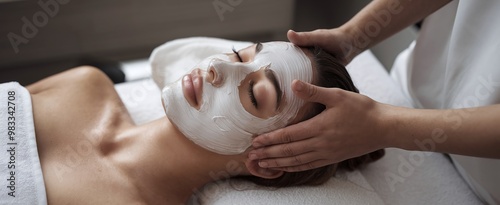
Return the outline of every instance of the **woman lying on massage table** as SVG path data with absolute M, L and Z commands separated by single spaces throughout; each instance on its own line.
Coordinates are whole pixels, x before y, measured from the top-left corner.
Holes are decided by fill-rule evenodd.
M 379 158 L 384 154 L 381 150 L 336 164 L 304 172 L 288 173 L 260 168 L 257 161 L 248 160 L 247 155 L 253 136 L 305 120 L 321 112 L 325 107 L 319 104 L 307 104 L 291 92 L 291 82 L 296 79 L 326 87 L 335 87 L 357 92 L 345 68 L 330 55 L 316 48 L 299 48 L 285 42 L 273 42 L 253 45 L 234 53 L 216 55 L 206 59 L 180 80 L 162 90 L 162 100 L 167 116 L 140 126 L 135 125 L 115 90 L 111 81 L 97 69 L 85 66 L 67 71 L 40 81 L 27 87 L 32 96 L 33 110 L 38 149 L 49 204 L 183 204 L 196 189 L 223 176 L 244 178 L 261 185 L 280 187 L 300 185 L 316 185 L 327 181 L 338 168 L 352 169 Z

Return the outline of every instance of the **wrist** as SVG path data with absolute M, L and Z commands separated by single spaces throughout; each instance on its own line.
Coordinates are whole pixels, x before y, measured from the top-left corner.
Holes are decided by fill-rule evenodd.
M 347 40 L 349 42 L 346 42 L 352 45 L 353 43 L 353 36 L 358 35 L 355 33 L 359 31 L 353 27 L 355 26 L 351 24 L 353 23 L 347 22 L 345 23 L 339 27 L 337 29 L 343 38 Z
M 379 127 L 381 128 L 380 140 L 382 148 L 386 148 L 391 147 L 400 148 L 404 147 L 404 139 L 400 130 L 403 129 L 404 125 L 402 117 L 404 107 L 402 108 L 386 104 L 381 104 L 381 112 L 379 120 L 381 124 Z
M 338 29 L 340 35 L 340 39 L 343 39 L 345 45 L 341 45 L 345 59 L 349 62 L 355 57 L 366 49 L 366 45 L 361 45 L 359 41 L 358 37 L 363 34 L 360 34 L 361 30 L 356 28 L 356 25 L 351 22 L 347 22 L 340 27 Z

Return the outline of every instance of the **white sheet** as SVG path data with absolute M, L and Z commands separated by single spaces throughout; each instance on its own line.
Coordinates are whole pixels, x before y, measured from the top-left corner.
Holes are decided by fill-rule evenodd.
M 374 163 L 359 171 L 342 174 L 332 179 L 326 184 L 316 187 L 301 187 L 283 188 L 276 190 L 269 190 L 263 187 L 257 189 L 248 182 L 230 180 L 230 182 L 221 182 L 207 186 L 198 192 L 197 196 L 200 200 L 192 203 L 211 204 L 334 204 L 480 204 L 476 197 L 458 174 L 451 163 L 441 154 L 433 154 L 421 152 L 410 152 L 397 149 L 387 149 L 386 156 Z M 367 51 L 360 55 L 348 66 L 348 70 L 361 93 L 381 102 L 402 106 L 410 106 L 409 102 L 403 96 L 384 69 L 371 52 Z M 160 92 L 151 79 L 115 85 L 117 90 L 136 123 L 141 124 L 148 121 L 156 119 L 164 115 L 160 99 Z M 231 45 L 222 44 L 223 48 L 231 48 Z M 191 64 L 197 62 L 186 62 Z
M 239 180 L 231 180 L 228 182 L 215 182 L 207 185 L 193 196 L 191 200 L 198 200 L 189 204 L 198 204 L 231 205 L 237 204 L 242 205 L 267 204 L 287 205 L 292 204 L 302 205 L 307 204 L 376 204 L 385 204 L 378 194 L 366 180 L 364 176 L 358 171 L 348 173 L 344 172 L 340 173 L 321 186 L 309 186 L 282 188 L 276 189 L 258 186 L 250 182 Z

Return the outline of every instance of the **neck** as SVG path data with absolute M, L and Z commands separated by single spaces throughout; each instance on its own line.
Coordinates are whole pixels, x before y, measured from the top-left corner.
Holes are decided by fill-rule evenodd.
M 193 192 L 200 192 L 202 187 L 207 183 L 218 180 L 226 180 L 233 176 L 248 174 L 244 162 L 246 158 L 246 154 L 237 155 L 233 156 L 221 155 L 211 152 L 200 147 L 188 139 L 171 124 L 167 116 L 144 125 L 133 127 L 116 137 L 115 141 L 116 147 L 116 151 L 111 157 L 123 171 L 137 188 L 144 199 L 149 204 L 159 204 L 185 202 L 191 196 Z

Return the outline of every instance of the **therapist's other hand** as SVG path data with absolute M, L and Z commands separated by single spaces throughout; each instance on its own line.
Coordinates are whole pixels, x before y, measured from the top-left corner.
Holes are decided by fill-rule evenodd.
M 259 159 L 259 167 L 294 172 L 312 169 L 339 162 L 352 158 L 386 147 L 384 136 L 388 130 L 383 117 L 387 105 L 379 103 L 363 95 L 336 88 L 325 88 L 295 80 L 292 84 L 292 88 L 297 96 L 309 102 L 315 102 L 323 104 L 327 107 L 323 112 L 308 120 L 265 134 L 256 137 L 251 145 L 255 148 L 248 155 L 251 160 Z
M 318 29 L 313 31 L 307 32 L 296 32 L 290 29 L 287 33 L 287 36 L 290 41 L 291 42 L 299 46 L 318 46 L 325 50 L 329 53 L 333 55 L 340 60 L 343 65 L 347 65 L 360 51 L 355 48 L 352 43 L 351 37 L 345 32 L 339 28 L 333 29 Z

